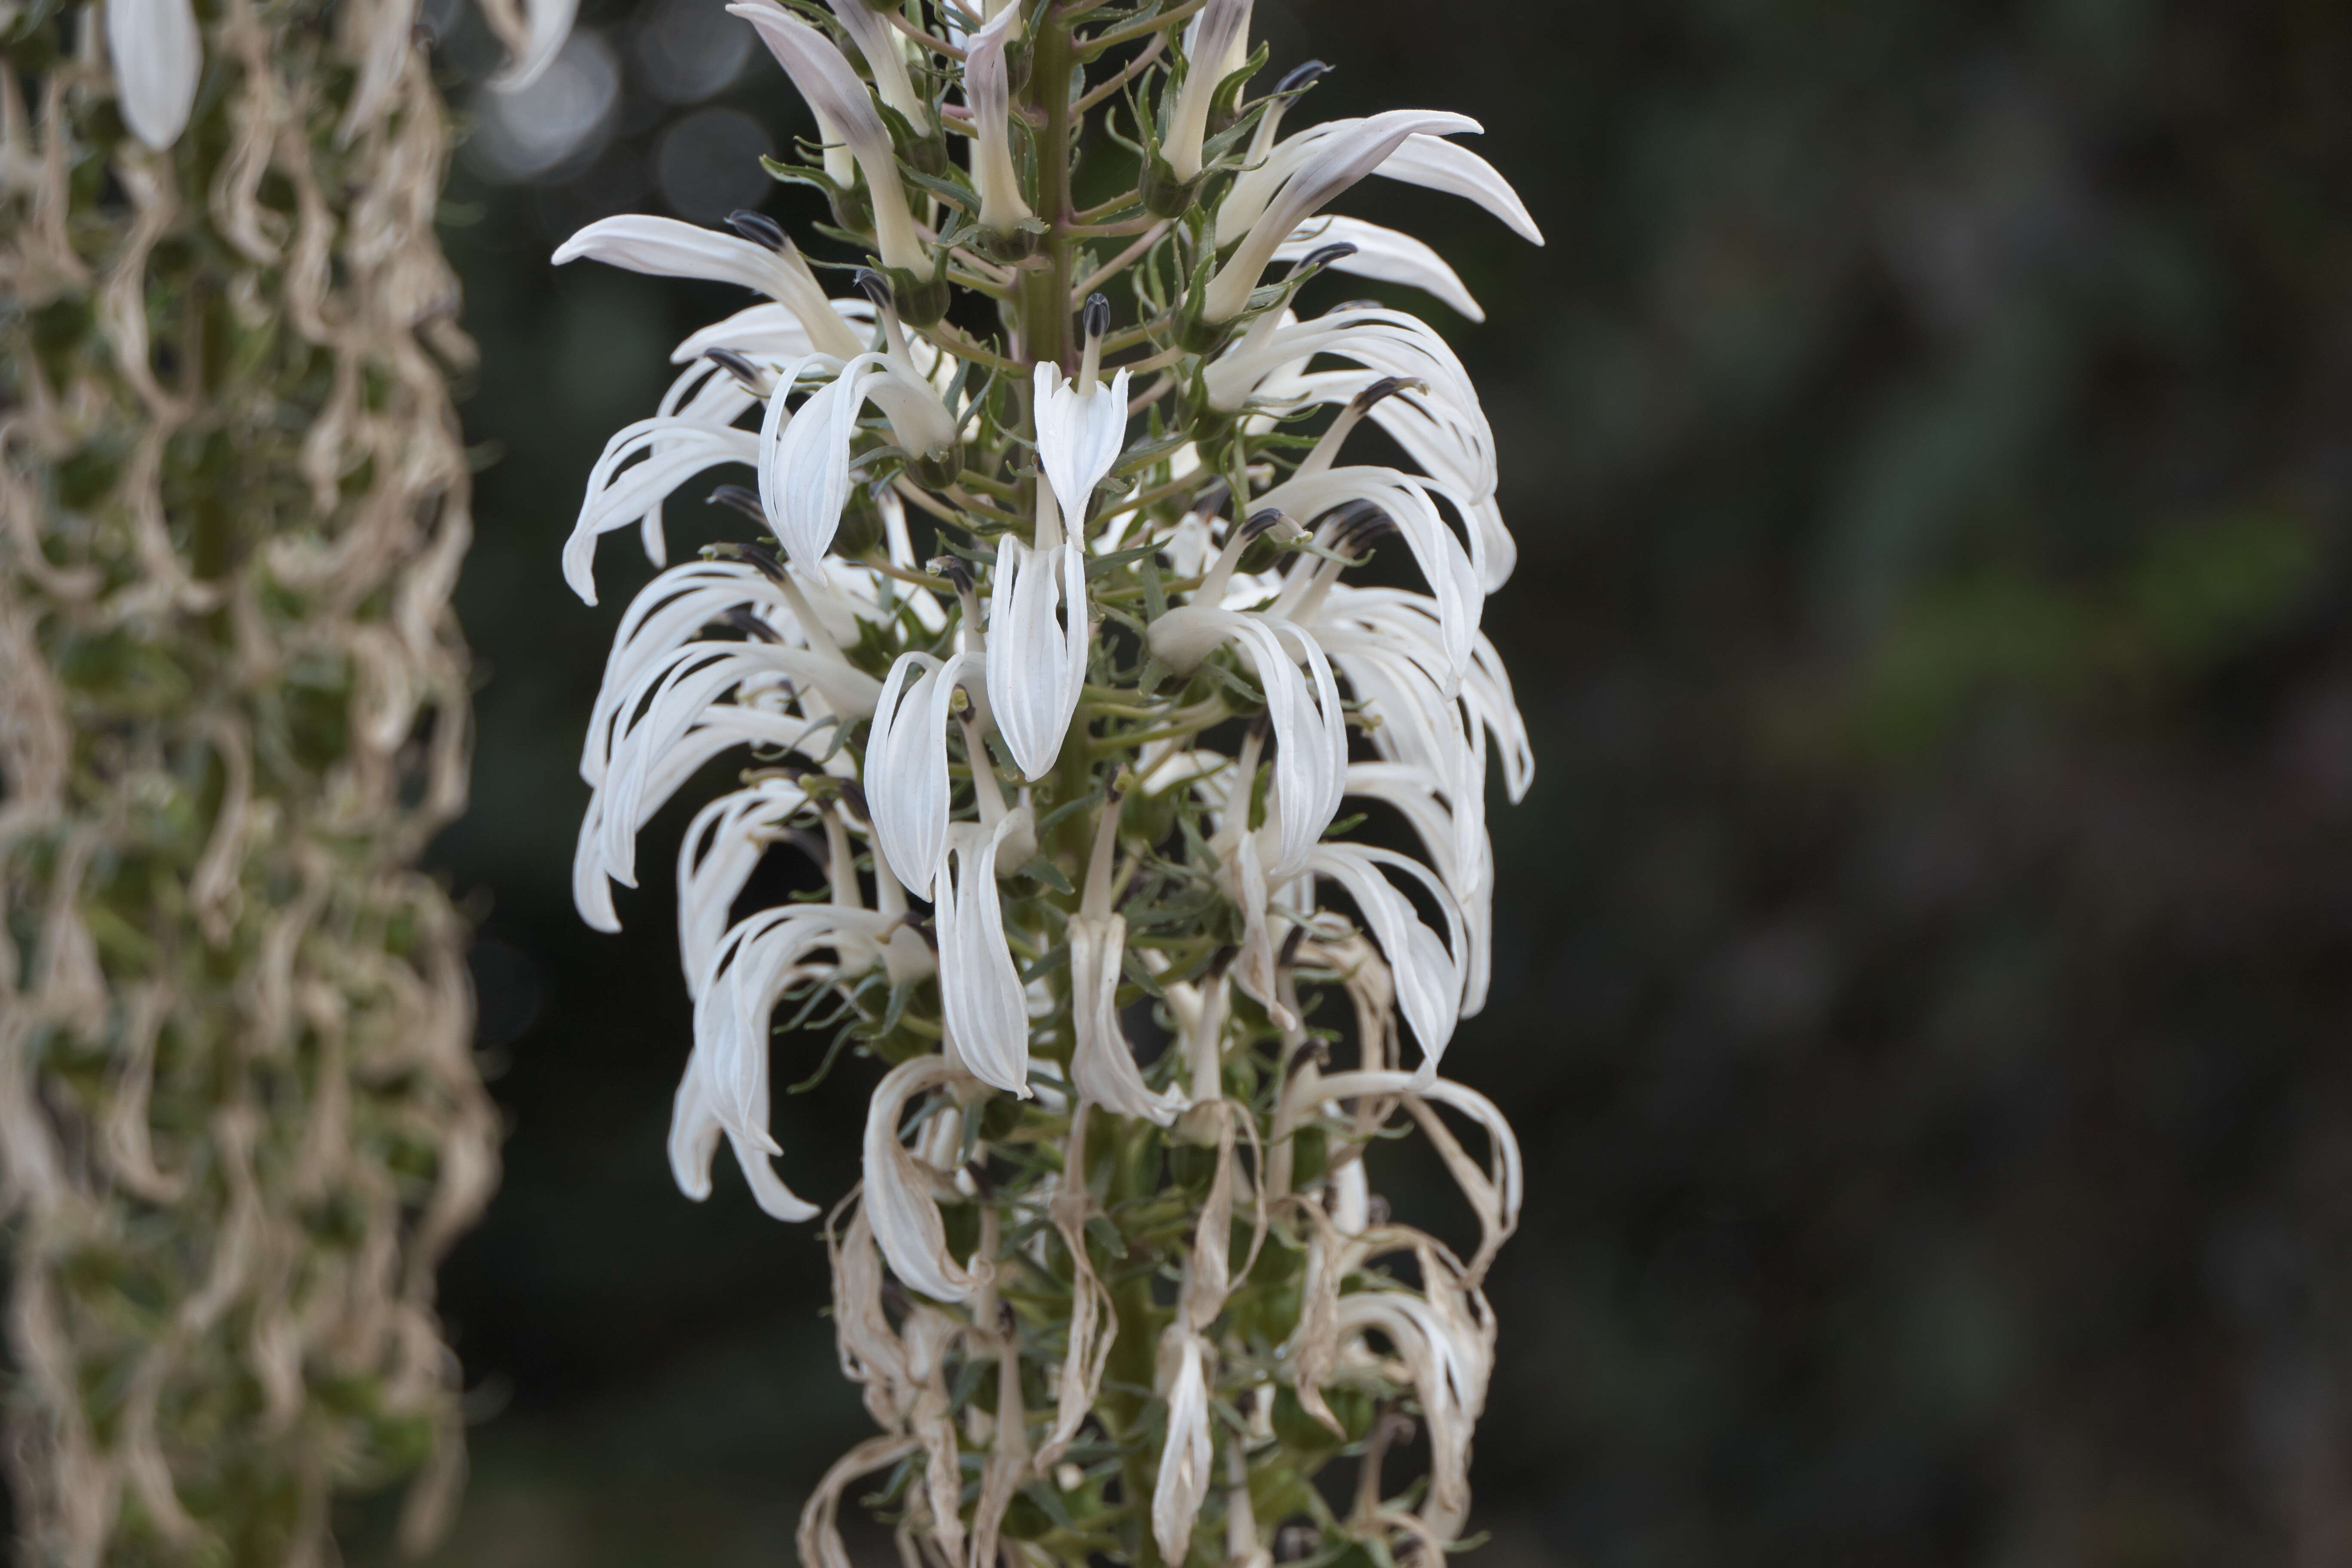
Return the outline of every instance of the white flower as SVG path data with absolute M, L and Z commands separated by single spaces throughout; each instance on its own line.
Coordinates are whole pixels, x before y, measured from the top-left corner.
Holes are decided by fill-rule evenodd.
M 937 878 L 935 910 L 940 945 L 940 978 L 943 1019 L 949 1044 L 964 1068 L 984 1082 L 1024 1099 L 1030 1097 L 1027 998 L 1005 940 L 997 876 L 997 852 L 1008 837 L 1025 826 L 1026 808 L 999 820 L 992 831 L 973 824 L 959 824 L 949 830 L 947 848 L 957 873 L 951 878 L 944 862 Z
M 1248 656 L 1264 692 L 1276 746 L 1273 814 L 1279 816 L 1280 848 L 1273 870 L 1280 878 L 1304 867 L 1307 851 L 1337 814 L 1346 765 L 1345 716 L 1329 663 L 1311 636 L 1292 623 L 1194 604 L 1173 608 L 1150 625 L 1149 637 L 1152 653 L 1181 674 L 1196 667 L 1214 647 L 1228 642 Z
M 830 8 L 866 60 L 881 100 L 908 121 L 918 134 L 929 130 L 931 119 L 930 103 L 916 91 L 907 68 L 907 59 L 898 34 L 866 0 L 827 0 Z
M 1192 1532 L 1213 1480 L 1213 1453 L 1203 1347 L 1200 1334 L 1181 1328 L 1169 1331 L 1175 1342 L 1173 1376 L 1167 1389 L 1168 1427 L 1152 1497 L 1152 1528 L 1163 1562 L 1182 1563 L 1189 1552 Z
M 932 1089 L 969 1079 L 943 1057 L 922 1055 L 893 1068 L 875 1088 L 869 1105 L 864 1140 L 865 1211 L 876 1242 L 893 1272 L 911 1289 L 940 1301 L 963 1301 L 975 1286 L 976 1265 L 961 1265 L 948 1253 L 943 1222 L 929 1187 L 936 1170 L 919 1161 L 902 1143 L 898 1125 L 910 1101 Z
M 1209 0 L 1207 6 L 1190 23 L 1184 42 L 1185 75 L 1170 113 L 1170 122 L 1160 151 L 1179 181 L 1191 181 L 1202 172 L 1207 118 L 1214 93 L 1222 79 L 1241 63 L 1232 57 L 1245 47 L 1252 0 Z
M 1460 115 L 1434 111 L 1393 110 L 1359 121 L 1318 139 L 1251 222 L 1245 237 L 1219 211 L 1219 241 L 1242 240 L 1232 257 L 1211 280 L 1200 311 L 1205 321 L 1223 322 L 1240 313 L 1276 247 L 1305 220 L 1382 163 L 1408 137 L 1417 133 L 1449 134 L 1479 129 L 1475 121 Z
M 1001 234 L 1012 232 L 1034 216 L 1023 193 L 1013 159 L 1010 138 L 1010 90 L 1005 57 L 1006 44 L 1022 19 L 1019 7 L 1007 5 L 971 38 L 964 68 L 964 94 L 973 127 L 972 175 L 981 197 L 979 221 L 984 228 Z
M 843 359 L 857 353 L 864 346 L 858 336 L 839 316 L 797 250 L 772 224 L 755 225 L 761 242 L 668 218 L 641 215 L 623 215 L 594 222 L 573 233 L 553 254 L 557 266 L 584 257 L 641 273 L 730 282 L 764 293 L 790 312 L 804 332 L 813 351 Z
M 899 446 L 911 458 L 951 467 L 958 438 L 958 423 L 912 360 L 894 314 L 882 312 L 889 347 L 886 352 L 859 353 L 841 365 L 833 381 L 812 395 L 797 416 L 787 416 L 783 405 L 792 387 L 780 377 L 761 434 L 760 471 L 762 500 L 790 556 L 804 570 L 816 572 L 832 543 L 849 492 L 852 447 L 860 411 L 868 401 L 882 410 Z
M 202 73 L 203 47 L 192 0 L 105 0 L 106 42 L 113 62 L 119 106 L 123 121 L 142 142 L 158 153 L 171 148 L 188 123 Z
M 818 117 L 827 137 L 845 143 L 866 178 L 874 216 L 876 237 L 887 266 L 928 277 L 931 263 L 910 216 L 891 137 L 863 85 L 829 38 L 770 0 L 742 0 L 727 9 L 751 22 Z
M 1125 920 L 1110 909 L 1113 862 L 1116 857 L 1118 802 L 1115 797 L 1105 805 L 1080 910 L 1068 921 L 1074 1044 L 1070 1081 L 1083 1098 L 1119 1115 L 1139 1117 L 1167 1127 L 1188 1107 L 1187 1097 L 1175 1089 L 1153 1092 L 1145 1082 L 1118 1021 L 1115 994 L 1121 976 L 1127 929 Z M 1195 1092 L 1202 1092 L 1202 1078 L 1195 1074 Z
M 866 788 L 878 849 L 898 879 L 916 895 L 929 900 L 946 849 L 950 801 L 946 731 L 958 683 L 978 674 L 982 656 L 960 652 L 942 661 L 921 652 L 909 652 L 897 660 L 877 698 L 866 750 Z
M 1127 373 L 1119 372 L 1108 390 L 1092 388 L 1089 372 L 1074 387 L 1055 367 L 1041 363 L 1034 370 L 1038 459 L 1047 481 L 1041 490 L 1034 546 L 1008 534 L 1001 538 L 992 593 L 988 646 L 989 689 L 993 720 L 1026 779 L 1036 780 L 1055 765 L 1085 682 L 1090 635 L 1082 535 L 1087 500 L 1116 460 L 1124 437 Z

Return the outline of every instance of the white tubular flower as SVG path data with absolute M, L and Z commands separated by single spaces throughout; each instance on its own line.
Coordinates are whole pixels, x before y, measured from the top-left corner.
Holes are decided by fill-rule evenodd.
M 957 443 L 958 425 L 932 386 L 909 362 L 901 342 L 889 353 L 858 354 L 843 364 L 832 382 L 812 395 L 797 416 L 787 416 L 782 405 L 790 386 L 779 382 L 759 439 L 761 497 L 790 556 L 803 571 L 819 572 L 835 538 L 849 492 L 852 448 L 859 413 L 868 401 L 881 409 L 902 449 L 913 458 L 950 465 Z
M 1457 1022 L 1465 986 L 1465 930 L 1454 900 L 1435 876 L 1408 857 L 1375 847 L 1349 844 L 1318 844 L 1307 858 L 1308 870 L 1339 882 L 1353 899 L 1387 961 L 1396 984 L 1399 1005 L 1421 1047 L 1423 1059 L 1413 1076 L 1414 1093 L 1431 1082 Z M 1420 921 L 1410 900 L 1380 871 L 1382 867 L 1395 868 L 1420 882 L 1433 896 L 1445 920 L 1449 936 L 1443 940 Z
M 1252 8 L 1251 0 L 1212 0 L 1190 24 L 1184 42 L 1185 74 L 1171 111 L 1160 151 L 1178 181 L 1191 181 L 1202 173 L 1207 119 L 1217 85 L 1242 62 L 1233 57 L 1244 47 Z
M 1075 387 L 1053 366 L 1042 363 L 1034 368 L 1038 458 L 1047 482 L 1041 489 L 1034 546 L 1008 534 L 999 540 L 987 650 L 992 717 L 1025 778 L 1038 780 L 1055 765 L 1085 682 L 1090 634 L 1082 537 L 1087 502 L 1117 458 L 1125 436 L 1127 373 L 1119 372 L 1108 390 L 1094 388 L 1087 372 Z
M 1192 669 L 1217 647 L 1229 642 L 1248 655 L 1263 689 L 1276 743 L 1275 786 L 1280 821 L 1280 848 L 1272 874 L 1286 878 L 1304 867 L 1307 852 L 1337 814 L 1346 766 L 1345 717 L 1329 662 L 1309 634 L 1291 623 L 1193 604 L 1171 610 L 1150 625 L 1148 640 L 1154 655 L 1181 673 Z M 1297 658 L 1284 648 L 1286 637 L 1297 651 Z M 1299 660 L 1307 663 L 1308 675 L 1302 678 Z
M 1473 322 L 1484 321 L 1485 313 L 1454 268 L 1427 245 L 1412 237 L 1358 219 L 1326 214 L 1302 224 L 1272 253 L 1271 261 L 1297 263 L 1317 253 L 1345 245 L 1354 248 L 1328 261 L 1329 269 L 1424 289 Z
M 1167 1436 L 1156 1478 L 1151 1514 L 1154 1537 L 1164 1562 L 1182 1563 L 1188 1555 L 1192 1531 L 1213 1479 L 1213 1461 L 1203 1346 L 1198 1334 L 1181 1327 L 1169 1331 L 1175 1342 L 1173 1376 L 1167 1390 L 1168 1414 Z
M 893 1272 L 911 1289 L 940 1301 L 961 1301 L 971 1296 L 981 1260 L 961 1266 L 948 1253 L 944 1226 L 930 1185 L 939 1173 L 916 1159 L 901 1141 L 898 1126 L 910 1101 L 930 1090 L 969 1079 L 943 1057 L 919 1056 L 891 1069 L 876 1087 L 870 1101 L 864 1139 L 865 1211 L 876 1242 Z
M 203 72 L 203 46 L 192 0 L 105 0 L 105 19 L 107 48 L 112 58 L 119 107 L 124 122 L 146 146 L 160 153 L 173 146 L 187 124 Z
M 996 868 L 998 849 L 1010 835 L 1025 826 L 1026 808 L 1000 819 L 992 831 L 969 824 L 957 825 L 947 836 L 955 875 L 942 863 L 937 881 L 935 911 L 940 946 L 940 980 L 946 1038 L 964 1068 L 987 1084 L 1024 1099 L 1030 1098 L 1027 997 L 1005 940 Z
M 866 0 L 827 0 L 831 10 L 865 59 L 882 101 L 901 116 L 918 134 L 929 132 L 932 122 L 930 103 L 915 89 L 907 68 L 907 58 L 897 33 Z
M 1463 116 L 1434 111 L 1396 110 L 1378 115 L 1318 139 L 1255 217 L 1234 253 L 1212 279 L 1201 308 L 1202 319 L 1212 323 L 1229 321 L 1242 310 L 1276 249 L 1297 226 L 1384 162 L 1407 137 L 1416 133 L 1449 134 L 1479 130 L 1476 122 Z M 1220 240 L 1239 237 L 1220 212 Z
M 998 234 L 1008 234 L 1035 216 L 1023 193 L 1012 153 L 1010 130 L 1011 97 L 1005 57 L 1006 45 L 1020 21 L 1020 7 L 1007 5 L 971 38 L 964 68 L 964 94 L 973 130 L 971 174 L 981 197 L 979 220 L 982 227 Z
M 1056 366 L 1041 363 L 1033 371 L 1039 462 L 1071 534 L 1081 534 L 1091 497 L 1118 460 L 1126 437 L 1129 372 L 1118 370 L 1107 390 L 1098 385 L 1091 364 L 1076 378 L 1065 378 Z M 1091 326 L 1087 335 L 1091 351 L 1098 354 L 1102 331 Z
M 913 226 L 891 136 L 862 84 L 831 40 L 770 0 L 743 0 L 728 7 L 730 13 L 749 20 L 818 117 L 829 139 L 837 133 L 865 174 L 873 210 L 876 237 L 886 265 L 928 277 L 931 261 Z
M 1126 921 L 1110 909 L 1113 863 L 1117 853 L 1118 798 L 1106 804 L 1093 851 L 1080 911 L 1068 921 L 1074 1040 L 1070 1079 L 1083 1099 L 1120 1115 L 1142 1118 L 1166 1127 L 1190 1104 L 1185 1096 L 1173 1089 L 1155 1092 L 1146 1084 L 1118 1021 L 1116 999 L 1126 941 Z
M 758 241 L 660 216 L 623 215 L 592 223 L 572 235 L 552 255 L 558 266 L 583 257 L 644 274 L 734 283 L 764 294 L 789 311 L 803 331 L 814 352 L 845 359 L 860 353 L 864 342 L 839 316 L 799 252 L 772 223 L 762 219 L 746 225 L 761 237 Z
M 1298 473 L 1258 498 L 1260 504 L 1310 518 L 1358 502 L 1377 510 L 1393 522 L 1429 586 L 1441 625 L 1449 677 L 1456 679 L 1468 666 L 1485 596 L 1470 555 L 1433 501 L 1424 480 L 1395 469 L 1365 467 Z
M 978 674 L 981 656 L 961 652 L 943 661 L 916 651 L 901 656 L 884 682 L 876 705 L 866 752 L 866 790 L 877 848 L 898 880 L 919 897 L 932 899 L 935 878 L 945 857 L 950 803 L 946 731 L 958 683 Z

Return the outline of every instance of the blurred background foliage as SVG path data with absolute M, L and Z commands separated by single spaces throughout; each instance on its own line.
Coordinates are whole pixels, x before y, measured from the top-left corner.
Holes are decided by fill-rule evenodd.
M 1551 240 L 1537 252 L 1465 205 L 1400 186 L 1365 187 L 1348 208 L 1430 237 L 1487 305 L 1487 323 L 1446 322 L 1496 425 L 1521 568 L 1488 610 L 1541 757 L 1533 798 L 1495 816 L 1501 870 L 1496 998 L 1449 1060 L 1513 1111 L 1529 1156 L 1528 1222 L 1493 1278 L 1505 1341 L 1475 1475 L 1490 1564 L 2325 1564 L 2352 1556 L 2352 646 L 2345 552 L 2352 446 L 2352 10 L 2316 0 L 1259 0 L 1275 66 L 1331 59 L 1318 116 L 1415 103 L 1472 111 Z M 730 1178 L 700 1207 L 670 1188 L 662 1132 L 689 1033 L 666 888 L 682 812 L 654 832 L 619 939 L 583 930 L 567 898 L 582 727 L 618 608 L 648 572 L 614 542 L 599 609 L 563 592 L 556 555 L 604 437 L 655 408 L 672 343 L 740 299 L 544 259 L 579 224 L 616 210 L 813 216 L 754 161 L 809 127 L 782 77 L 708 0 L 588 0 L 583 32 L 530 104 L 482 110 L 449 216 L 484 361 L 465 416 L 487 459 L 461 608 L 485 668 L 473 808 L 438 862 L 485 918 L 475 968 L 510 1133 L 504 1193 L 447 1274 L 445 1300 L 482 1414 L 469 1510 L 443 1563 L 518 1568 L 783 1562 L 803 1492 L 866 1425 L 834 1366 L 816 1234 L 767 1222 Z M 797 1188 L 846 1190 L 868 1063 L 778 1110 Z M 1401 1147 L 1391 1159 L 1401 1210 L 1439 1192 Z M 721 527 L 675 507 L 678 553 Z M 461 71 L 488 49 L 457 32 L 445 56 Z

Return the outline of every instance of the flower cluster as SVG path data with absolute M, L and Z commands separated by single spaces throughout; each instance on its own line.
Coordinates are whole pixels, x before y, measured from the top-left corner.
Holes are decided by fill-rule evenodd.
M 1284 130 L 1325 67 L 1301 65 L 1261 92 L 1247 0 L 1098 5 L 1081 0 L 739 0 L 816 119 L 807 162 L 772 172 L 821 191 L 855 263 L 811 262 L 771 218 L 739 212 L 726 233 L 641 216 L 591 225 L 556 256 L 742 285 L 764 299 L 687 339 L 661 407 L 606 446 L 563 559 L 566 580 L 592 604 L 597 538 L 627 526 L 665 563 L 665 502 L 698 476 L 735 465 L 757 476 L 709 492 L 749 520 L 750 535 L 662 572 L 624 615 L 589 727 L 574 893 L 592 925 L 616 927 L 612 883 L 634 886 L 635 835 L 714 758 L 749 765 L 692 819 L 677 870 L 681 954 L 696 1020 L 669 1143 L 679 1185 L 701 1198 L 723 1141 L 766 1212 L 790 1221 L 818 1215 L 774 1168 L 772 1041 L 810 1028 L 885 1065 L 866 1120 L 863 1184 L 829 1221 L 841 1360 L 882 1429 L 824 1478 L 803 1521 L 803 1562 L 842 1564 L 835 1511 L 863 1475 L 910 1555 L 937 1563 L 1239 1561 L 1438 1552 L 1465 1525 L 1469 1445 L 1495 1344 L 1480 1281 L 1520 1202 L 1517 1146 L 1493 1104 L 1437 1073 L 1456 1023 L 1485 1000 L 1494 870 L 1483 810 L 1491 749 L 1516 799 L 1532 767 L 1525 731 L 1479 609 L 1511 570 L 1490 428 L 1462 364 L 1423 320 L 1381 303 L 1307 304 L 1330 271 L 1422 290 L 1475 320 L 1464 283 L 1426 245 L 1325 207 L 1372 174 L 1465 196 L 1534 240 L 1529 216 L 1452 112 L 1399 111 Z M 1363 1154 L 1402 1111 L 1433 1141 L 1479 1223 L 1470 1256 L 1384 1217 Z M 746 910 L 752 872 L 778 849 L 812 858 L 823 894 Z M 1428 1475 L 1391 1491 L 1383 1458 L 1423 1431 Z M 1417 587 L 1349 580 L 1391 541 Z M 1346 458 L 1368 420 L 1412 468 Z M 1352 1504 L 1316 1484 L 1339 1456 L 1357 1462 Z

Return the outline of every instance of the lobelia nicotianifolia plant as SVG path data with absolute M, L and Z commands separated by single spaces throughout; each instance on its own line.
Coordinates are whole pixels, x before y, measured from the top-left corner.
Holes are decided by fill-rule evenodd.
M 908 1559 L 939 1565 L 1435 1561 L 1465 1525 L 1470 1440 L 1492 1367 L 1495 1329 L 1480 1280 L 1517 1217 L 1519 1156 L 1494 1104 L 1436 1074 L 1449 1037 L 1486 992 L 1493 869 L 1483 807 L 1490 745 L 1514 799 L 1529 781 L 1528 743 L 1479 609 L 1511 570 L 1490 429 L 1459 361 L 1419 318 L 1376 303 L 1306 304 L 1323 274 L 1345 271 L 1423 290 L 1477 319 L 1458 277 L 1419 240 L 1323 209 L 1370 174 L 1460 195 L 1539 239 L 1502 176 L 1455 141 L 1472 120 L 1415 110 L 1297 127 L 1298 104 L 1325 67 L 1304 64 L 1261 91 L 1247 0 L 1125 6 L 1068 0 L 736 3 L 813 110 L 821 141 L 774 175 L 819 188 L 857 266 L 810 261 L 770 218 L 739 212 L 727 233 L 644 216 L 592 224 L 555 257 L 741 284 L 766 298 L 679 344 L 681 373 L 655 415 L 619 432 L 596 465 L 563 570 L 591 604 L 595 540 L 632 524 L 662 564 L 665 500 L 699 474 L 735 464 L 758 477 L 709 493 L 745 516 L 743 537 L 660 573 L 625 613 L 590 722 L 574 894 L 592 925 L 617 928 L 611 884 L 635 885 L 635 836 L 707 763 L 736 757 L 740 783 L 693 816 L 677 868 L 681 953 L 695 1023 L 668 1146 L 677 1183 L 700 1199 L 723 1140 L 765 1211 L 789 1222 L 819 1215 L 774 1170 L 772 1038 L 808 1028 L 885 1066 L 866 1112 L 862 1184 L 826 1218 L 841 1363 L 881 1430 L 826 1473 L 802 1518 L 803 1562 L 841 1568 L 840 1500 L 863 1478 Z M 1430 1139 L 1477 1216 L 1471 1254 L 1387 1219 L 1366 1178 L 1367 1148 L 1408 1121 Z M 753 868 L 784 847 L 815 861 L 823 895 L 744 909 Z M 1418 589 L 1349 581 L 1379 542 L 1408 556 Z M 1367 419 L 1418 469 L 1342 460 Z M 1350 801 L 1417 854 L 1339 837 Z M 1426 1473 L 1392 1490 L 1383 1460 L 1425 1432 Z M 1132 177 L 1081 205 L 1080 184 L 1123 167 Z

